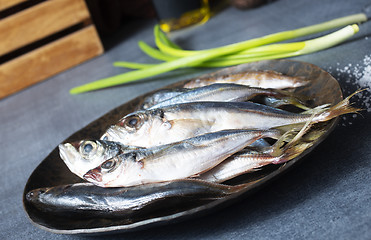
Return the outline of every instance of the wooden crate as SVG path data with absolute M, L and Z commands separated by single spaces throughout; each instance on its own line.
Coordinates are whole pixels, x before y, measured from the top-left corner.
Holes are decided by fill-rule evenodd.
M 0 20 L 0 57 L 3 61 L 0 66 L 0 99 L 43 80 L 80 63 L 103 53 L 103 48 L 95 27 L 92 23 L 89 12 L 84 0 L 51 0 L 47 1 L 37 2 L 35 5 L 12 14 Z M 25 0 L 0 0 L 0 12 L 8 11 L 20 4 L 24 4 Z

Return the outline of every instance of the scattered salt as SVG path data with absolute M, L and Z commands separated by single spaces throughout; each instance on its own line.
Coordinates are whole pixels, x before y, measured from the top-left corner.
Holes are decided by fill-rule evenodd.
M 371 54 L 364 56 L 363 60 L 358 63 L 350 64 L 343 66 L 338 62 L 335 67 L 329 67 L 328 70 L 334 77 L 338 79 L 342 79 L 348 85 L 342 86 L 346 97 L 358 89 L 364 89 L 364 91 L 359 93 L 353 98 L 352 102 L 355 102 L 355 106 L 359 108 L 363 109 L 368 112 L 371 112 Z M 353 124 L 350 121 L 350 117 L 354 119 L 361 115 L 354 114 L 350 116 L 347 115 L 342 117 L 343 123 L 340 125 L 344 126 Z
M 370 88 L 368 89 L 370 92 L 371 86 L 371 65 L 369 65 L 365 67 L 363 72 L 363 76 L 359 79 L 359 82 L 358 80 L 360 86 L 364 88 Z

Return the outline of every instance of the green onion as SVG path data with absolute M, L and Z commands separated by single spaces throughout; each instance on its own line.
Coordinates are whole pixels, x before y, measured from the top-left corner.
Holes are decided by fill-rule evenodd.
M 293 30 L 281 32 L 269 35 L 260 39 L 263 43 L 266 39 L 277 39 L 273 42 L 278 42 L 300 37 L 325 31 L 336 28 L 348 25 L 362 22 L 367 21 L 367 16 L 362 13 L 360 14 L 356 14 L 332 20 L 318 24 Z M 219 51 L 226 48 L 228 49 L 238 47 L 239 45 L 243 45 L 247 42 L 252 41 L 249 40 L 220 47 L 206 50 L 195 51 L 193 50 L 184 50 L 171 47 L 163 43 L 160 39 L 160 30 L 159 26 L 155 26 L 154 32 L 156 43 L 159 49 L 163 52 L 170 55 L 182 57 L 209 51 Z
M 144 42 L 143 41 L 139 41 L 138 44 L 139 48 L 145 53 L 151 57 L 155 59 L 161 60 L 164 61 L 171 61 L 177 59 L 178 57 L 171 56 L 160 51 L 154 48 L 153 48 Z
M 320 50 L 334 45 L 350 37 L 358 31 L 358 26 L 347 27 L 332 34 L 325 36 L 321 41 L 307 42 L 311 40 L 305 41 L 305 45 L 302 49 L 292 52 L 280 52 L 278 45 L 273 45 L 272 49 L 276 49 L 268 54 L 260 53 L 261 55 L 250 56 L 246 58 L 228 59 L 232 55 L 248 49 L 253 52 L 257 50 L 252 49 L 268 44 L 285 40 L 318 32 L 341 26 L 350 22 L 360 22 L 368 19 L 364 14 L 357 14 L 337 19 L 320 24 L 294 30 L 276 33 L 263 37 L 208 50 L 196 51 L 192 51 L 191 55 L 171 60 L 145 68 L 129 72 L 106 78 L 80 86 L 74 88 L 70 90 L 71 95 L 113 86 L 153 76 L 173 70 L 178 68 L 200 66 L 225 66 L 234 65 L 246 62 L 256 61 L 266 59 L 273 59 L 300 55 Z M 186 51 L 179 49 L 168 41 L 165 45 L 161 40 L 162 46 L 167 46 L 171 52 L 180 51 Z M 163 52 L 164 56 L 171 57 L 169 52 Z M 266 50 L 269 50 L 269 46 L 265 46 Z M 157 39 L 160 40 L 160 34 Z M 322 42 L 326 40 L 330 42 Z
M 293 43 L 273 44 L 254 48 L 250 49 L 247 51 L 240 52 L 233 55 L 228 55 L 219 57 L 209 61 L 222 62 L 228 60 L 246 59 L 253 57 L 262 57 L 274 54 L 279 54 L 297 51 L 303 48 L 305 44 L 304 42 L 297 42 Z M 153 58 L 160 60 L 167 61 L 171 61 L 179 57 L 170 56 L 165 54 L 160 51 L 149 46 L 145 42 L 140 42 L 140 47 L 145 53 Z M 134 62 L 116 61 L 113 65 L 117 67 L 124 67 L 134 69 L 141 69 L 155 66 L 157 64 L 133 63 Z M 199 65 L 201 67 L 208 67 L 208 61 Z
M 253 62 L 257 61 L 266 60 L 278 59 L 292 57 L 311 53 L 326 49 L 336 45 L 344 41 L 358 32 L 359 29 L 357 25 L 351 25 L 353 26 L 348 26 L 338 31 L 320 38 L 305 41 L 305 46 L 303 49 L 293 52 L 284 53 L 280 54 L 276 54 L 260 57 L 255 57 L 237 60 L 211 61 L 203 64 L 204 67 L 221 67 L 237 65 L 245 63 Z
M 253 49 L 263 48 L 267 50 L 267 54 L 253 55 L 238 55 L 226 56 L 218 58 L 213 59 L 200 64 L 198 67 L 221 67 L 230 66 L 256 61 L 274 59 L 284 58 L 297 56 L 315 52 L 331 47 L 340 43 L 344 41 L 359 31 L 358 25 L 353 25 L 344 28 L 338 31 L 319 38 L 309 40 L 301 42 L 293 43 L 268 45 L 261 47 L 255 48 Z M 141 69 L 154 67 L 159 64 L 145 64 L 141 63 L 121 62 L 115 62 L 114 66 L 124 67 L 136 69 Z M 283 48 L 280 49 L 285 49 L 285 45 L 290 46 L 284 51 L 274 51 L 270 53 L 268 48 L 271 47 L 274 49 L 279 46 Z M 264 53 L 263 51 L 260 53 Z
M 304 46 L 302 42 L 297 42 L 293 43 L 271 44 L 249 49 L 233 54 L 222 58 L 229 58 L 233 59 L 240 58 L 244 58 L 248 56 L 260 56 L 275 53 L 279 53 L 291 51 L 295 51 L 300 49 Z M 150 46 L 144 42 L 140 41 L 138 44 L 141 50 L 148 55 L 153 58 L 158 60 L 167 61 L 171 61 L 181 57 L 177 57 L 166 54 Z
M 176 49 L 181 49 L 181 47 L 176 44 L 168 38 L 164 32 L 162 32 L 158 27 L 158 36 L 160 40 L 161 41 L 168 46 Z M 156 27 L 154 30 L 155 31 L 157 31 Z
M 113 63 L 113 66 L 118 67 L 122 67 L 132 69 L 140 69 L 149 68 L 154 66 L 158 64 L 137 63 L 133 62 L 119 61 Z

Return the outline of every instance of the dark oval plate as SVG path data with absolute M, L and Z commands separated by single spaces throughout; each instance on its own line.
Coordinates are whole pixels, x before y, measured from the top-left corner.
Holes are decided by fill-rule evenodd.
M 59 156 L 58 146 L 42 161 L 29 178 L 24 190 L 23 199 L 24 208 L 31 222 L 38 227 L 54 233 L 73 234 L 85 234 L 132 231 L 162 223 L 170 222 L 193 216 L 205 211 L 213 209 L 220 205 L 224 206 L 241 195 L 245 196 L 290 168 L 322 141 L 323 141 L 335 126 L 338 119 L 334 119 L 318 126 L 322 131 L 320 137 L 316 139 L 312 146 L 297 157 L 285 164 L 277 166 L 269 166 L 252 174 L 246 174 L 237 178 L 237 180 L 228 182 L 225 184 L 234 185 L 248 183 L 245 187 L 233 194 L 220 199 L 215 199 L 195 201 L 188 207 L 179 208 L 175 206 L 169 208 L 169 204 L 174 204 L 164 199 L 163 203 L 164 209 L 153 214 L 127 219 L 125 217 L 108 219 L 77 219 L 66 216 L 55 216 L 46 214 L 37 209 L 26 200 L 26 195 L 31 189 L 83 182 L 82 180 L 70 172 Z M 327 72 L 312 64 L 302 62 L 285 60 L 271 60 L 245 64 L 223 69 L 214 73 L 208 74 L 200 77 L 208 77 L 259 70 L 273 70 L 289 76 L 297 76 L 310 81 L 308 85 L 295 89 L 294 92 L 313 100 L 311 107 L 329 103 L 334 105 L 343 99 L 342 93 L 338 82 Z M 118 107 L 96 120 L 67 138 L 65 143 L 88 138 L 99 138 L 110 125 L 116 122 L 123 116 L 135 110 L 138 105 L 148 93 Z M 167 87 L 179 87 L 191 80 L 185 80 Z

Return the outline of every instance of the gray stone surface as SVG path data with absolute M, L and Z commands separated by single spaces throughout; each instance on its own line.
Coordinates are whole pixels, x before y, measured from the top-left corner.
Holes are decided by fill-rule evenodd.
M 364 111 L 362 116 L 349 116 L 341 120 L 334 132 L 299 165 L 252 196 L 243 199 L 230 206 L 208 215 L 183 222 L 133 233 L 105 236 L 104 239 L 282 239 L 371 239 L 371 198 L 370 181 L 371 137 L 370 112 Z M 145 81 L 74 96 L 69 95 L 68 90 L 73 87 L 94 80 L 123 72 L 128 70 L 112 67 L 112 62 L 120 60 L 143 62 L 154 62 L 137 49 L 136 43 L 141 39 L 153 45 L 152 29 L 155 21 L 139 21 L 126 26 L 111 39 L 105 39 L 105 43 L 111 46 L 105 54 L 89 61 L 0 101 L 0 140 L 1 160 L 0 189 L 0 239 L 87 239 L 87 237 L 52 234 L 34 227 L 27 218 L 22 206 L 22 194 L 24 185 L 32 172 L 54 147 L 74 132 L 115 107 L 150 90 L 209 71 L 197 69 L 182 70 L 152 78 L 153 81 Z M 230 7 L 214 17 L 204 25 L 173 36 L 180 45 L 189 49 L 204 49 L 253 38 L 280 31 L 292 29 L 359 12 L 370 1 L 364 0 L 320 0 L 280 0 L 252 10 L 241 11 Z M 361 24 L 359 33 L 344 44 L 321 52 L 295 58 L 295 60 L 310 62 L 328 71 L 338 79 L 346 95 L 358 88 L 355 83 L 358 79 L 351 72 L 347 72 L 346 67 L 352 64 L 351 70 L 361 68 L 365 56 L 371 56 L 371 22 Z M 357 106 L 367 107 L 361 100 L 356 98 Z

